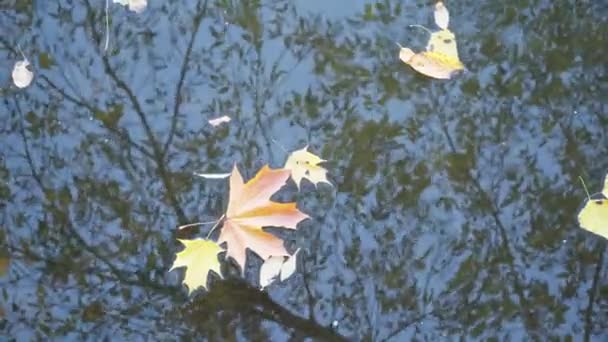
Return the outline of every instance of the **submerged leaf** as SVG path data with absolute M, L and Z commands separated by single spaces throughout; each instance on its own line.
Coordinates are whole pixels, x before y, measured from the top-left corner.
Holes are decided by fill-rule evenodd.
M 230 178 L 230 187 L 229 202 L 224 223 L 219 238 L 219 243 L 227 242 L 227 256 L 232 257 L 241 268 L 243 274 L 246 262 L 246 249 L 248 248 L 265 260 L 272 256 L 289 256 L 283 244 L 283 240 L 263 230 L 262 227 L 271 226 L 295 229 L 297 224 L 309 216 L 297 210 L 295 202 L 287 203 L 279 203 L 270 201 L 270 197 L 285 184 L 290 175 L 290 171 L 283 169 L 272 170 L 268 166 L 264 166 L 252 179 L 245 184 L 241 175 L 235 165 Z
M 307 151 L 308 145 L 303 148 L 295 151 L 290 154 L 285 164 L 285 169 L 291 170 L 291 177 L 299 188 L 301 184 L 301 179 L 306 178 L 312 182 L 315 186 L 321 182 L 331 184 L 326 177 L 327 170 L 319 165 L 321 163 L 326 161 Z
M 222 277 L 218 258 L 218 254 L 224 251 L 218 244 L 213 241 L 203 239 L 185 240 L 177 239 L 185 246 L 184 250 L 176 254 L 176 258 L 170 270 L 181 267 L 187 267 L 183 283 L 188 287 L 190 295 L 196 289 L 201 286 L 207 288 L 208 271 L 213 271 L 221 277 Z
M 214 119 L 212 119 L 208 120 L 208 123 L 213 126 L 215 127 L 223 123 L 227 123 L 231 121 L 231 117 L 225 115 Z
M 604 186 L 601 193 L 602 193 L 603 198 L 599 199 L 593 199 L 589 198 L 579 213 L 578 218 L 579 223 L 582 228 L 608 239 L 608 173 L 604 181 Z

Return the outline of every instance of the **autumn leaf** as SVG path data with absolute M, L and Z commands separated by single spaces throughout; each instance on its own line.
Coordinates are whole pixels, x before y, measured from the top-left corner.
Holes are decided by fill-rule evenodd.
M 213 241 L 203 239 L 185 240 L 177 239 L 185 246 L 184 250 L 176 254 L 176 258 L 170 270 L 181 267 L 186 267 L 185 277 L 182 283 L 187 286 L 190 294 L 196 289 L 201 286 L 207 289 L 207 281 L 209 271 L 213 271 L 221 277 L 222 277 L 218 258 L 218 254 L 224 251 L 218 244 Z
M 458 53 L 455 34 L 447 28 L 449 21 L 449 14 L 442 2 L 438 2 L 435 8 L 435 20 L 437 24 L 442 30 L 436 32 L 432 32 L 420 25 L 412 25 L 410 26 L 420 27 L 431 34 L 426 47 L 426 51 L 416 53 L 412 50 L 398 44 L 400 48 L 399 55 L 400 60 L 409 65 L 415 70 L 427 76 L 439 79 L 449 79 L 465 69 L 464 65 L 460 60 Z
M 277 169 L 273 170 L 265 165 L 252 179 L 245 183 L 236 166 L 235 166 L 230 177 L 230 190 L 228 207 L 219 238 L 219 243 L 227 242 L 227 256 L 234 259 L 244 273 L 246 261 L 246 249 L 249 249 L 265 260 L 272 256 L 289 256 L 283 244 L 283 240 L 263 230 L 262 227 L 273 226 L 295 229 L 297 224 L 309 216 L 297 210 L 295 202 L 289 203 L 279 203 L 270 201 L 270 197 L 285 184 L 290 175 L 290 171 L 285 169 Z
M 299 188 L 301 184 L 301 179 L 306 178 L 312 182 L 316 186 L 318 183 L 323 182 L 331 185 L 331 184 L 326 177 L 327 170 L 319 165 L 320 163 L 326 161 L 307 151 L 308 145 L 303 148 L 295 151 L 290 154 L 285 164 L 284 168 L 291 171 L 291 177 Z
M 580 226 L 584 229 L 608 239 L 608 174 L 607 174 L 604 181 L 604 185 L 601 194 L 603 198 L 597 199 L 588 198 L 588 199 L 578 215 L 578 219 Z

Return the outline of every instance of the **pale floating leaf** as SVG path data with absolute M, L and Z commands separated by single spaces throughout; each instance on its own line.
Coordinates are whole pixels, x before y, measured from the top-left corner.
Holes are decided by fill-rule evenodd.
M 301 249 L 297 249 L 294 253 L 294 254 L 288 257 L 288 258 L 283 264 L 280 271 L 280 281 L 283 281 L 290 277 L 296 270 L 297 268 L 297 255 L 300 250 Z
M 14 67 L 12 71 L 12 75 L 13 83 L 19 88 L 24 88 L 30 85 L 33 79 L 34 75 L 32 71 L 27 68 L 30 64 L 28 60 L 24 58 L 24 60 L 16 62 Z
M 408 60 L 403 62 L 409 65 L 415 70 L 424 75 L 438 79 L 449 79 L 458 73 L 464 70 L 464 65 L 458 60 L 444 54 L 428 51 L 415 54 Z M 405 48 L 401 50 L 410 50 Z
M 409 62 L 411 59 L 415 54 L 411 49 L 403 47 L 398 43 L 396 44 L 400 47 L 399 56 L 400 60 L 407 64 L 409 64 Z
M 232 174 L 230 173 L 200 173 L 194 172 L 193 174 L 199 177 L 200 177 L 208 179 L 223 179 L 227 178 Z
M 274 282 L 279 275 L 282 269 L 284 258 L 283 256 L 270 256 L 262 265 L 260 269 L 259 279 L 260 285 L 262 290 L 269 285 Z
M 608 239 L 608 198 L 606 198 L 608 193 L 608 175 L 607 175 L 604 182 L 604 187 L 601 192 L 604 198 L 598 199 L 588 199 L 578 215 L 578 220 L 581 227 L 586 230 L 603 237 L 603 238 Z
M 440 1 L 436 3 L 434 11 L 434 17 L 436 25 L 442 29 L 447 29 L 449 24 L 449 13 L 442 1 Z
M 227 123 L 231 121 L 231 117 L 225 115 L 220 117 L 208 120 L 208 123 L 213 126 L 216 127 L 221 124 L 223 123 Z

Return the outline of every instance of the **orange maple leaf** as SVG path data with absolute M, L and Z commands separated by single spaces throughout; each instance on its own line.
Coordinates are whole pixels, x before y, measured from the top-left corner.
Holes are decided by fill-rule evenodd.
M 263 231 L 262 227 L 271 226 L 295 229 L 298 222 L 310 217 L 296 209 L 296 202 L 286 203 L 271 202 L 269 198 L 285 184 L 290 175 L 290 170 L 282 169 L 271 170 L 266 164 L 252 179 L 245 183 L 235 164 L 230 177 L 230 190 L 228 207 L 219 238 L 218 243 L 227 242 L 227 255 L 234 259 L 244 273 L 246 261 L 246 249 L 248 248 L 265 260 L 272 256 L 285 256 L 289 255 L 283 244 L 283 240 L 269 233 Z

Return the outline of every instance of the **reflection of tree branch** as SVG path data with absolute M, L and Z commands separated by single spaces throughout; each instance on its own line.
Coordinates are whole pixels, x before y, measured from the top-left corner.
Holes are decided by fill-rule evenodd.
M 592 320 L 593 312 L 593 308 L 595 300 L 601 272 L 603 265 L 604 253 L 606 249 L 606 243 L 603 241 L 598 241 L 598 244 L 601 244 L 600 251 L 598 255 L 598 262 L 597 262 L 591 289 L 589 289 L 589 298 L 587 307 L 585 313 L 585 322 L 584 341 L 586 342 L 590 341 L 591 333 L 593 329 L 593 324 Z
M 296 330 L 299 334 L 320 340 L 335 341 L 346 341 L 346 338 L 340 335 L 328 327 L 322 326 L 313 320 L 309 319 L 305 319 L 292 313 L 281 305 L 272 300 L 268 294 L 252 286 L 240 279 L 228 279 L 215 283 L 207 295 L 198 297 L 184 309 L 191 309 L 186 311 L 192 320 L 196 322 L 207 317 L 212 313 L 220 311 L 231 311 L 237 313 L 249 313 L 254 314 L 264 319 L 278 323 L 287 328 Z
M 208 0 L 205 0 L 201 11 L 194 17 L 193 24 L 194 29 L 185 54 L 180 71 L 179 79 L 177 84 L 174 99 L 175 97 L 174 103 L 173 114 L 168 138 L 163 147 L 162 152 L 163 157 L 166 155 L 171 144 L 174 136 L 177 124 L 180 106 L 181 106 L 181 92 L 188 68 L 188 64 L 194 43 L 201 26 L 201 22 L 207 11 Z
M 25 119 L 22 112 L 18 101 L 15 100 L 14 102 L 20 117 L 19 133 L 20 133 L 24 145 L 24 149 L 26 160 L 30 168 L 33 177 L 37 183 L 41 185 L 42 181 L 40 175 L 39 175 L 35 166 L 30 152 L 26 134 L 25 133 L 23 122 Z
M 52 88 L 56 91 L 60 93 L 64 98 L 74 104 L 82 107 L 94 114 L 98 109 L 91 105 L 74 97 L 67 93 L 62 89 L 52 82 L 45 74 L 38 76 L 41 78 Z M 115 134 L 121 139 L 127 142 L 131 146 L 132 146 L 144 155 L 150 158 L 153 158 L 153 156 L 149 151 L 139 144 L 131 139 L 129 135 L 122 132 L 114 128 L 103 126 L 111 132 Z
M 524 319 L 524 323 L 527 327 L 529 321 L 525 318 L 532 318 L 532 313 L 529 309 L 528 302 L 523 289 L 520 283 L 519 277 L 512 260 L 515 260 L 512 252 L 505 226 L 499 216 L 499 213 L 495 203 L 485 190 L 482 187 L 479 181 L 471 171 L 472 170 L 467 170 L 466 175 L 470 182 L 475 188 L 479 194 L 483 197 L 484 202 L 490 204 L 490 214 L 494 220 L 498 228 L 502 243 L 502 247 L 508 255 L 510 261 L 508 265 L 513 282 L 513 286 L 522 307 L 519 311 Z M 442 131 L 446 138 L 452 154 L 457 152 L 456 146 L 449 132 L 443 115 L 443 111 L 449 101 L 450 97 L 446 95 L 445 100 L 438 111 L 438 115 Z M 434 96 L 431 98 L 439 98 Z
M 404 323 L 392 331 L 384 338 L 380 340 L 382 342 L 391 340 L 393 338 L 404 331 L 411 326 L 430 316 L 434 315 L 436 313 L 433 311 L 425 313 L 424 313 L 417 316 Z
M 121 79 L 118 76 L 110 64 L 108 56 L 102 53 L 101 58 L 106 72 L 116 84 L 118 88 L 123 90 L 129 99 L 144 128 L 147 137 L 152 147 L 158 173 L 165 187 L 167 196 L 178 218 L 179 223 L 183 224 L 187 222 L 186 216 L 178 201 L 166 167 L 162 149 L 157 139 L 137 98 L 129 86 Z M 100 42 L 100 36 L 95 28 L 94 15 L 94 11 L 89 1 L 85 1 L 88 13 L 88 21 L 92 35 L 96 42 Z
M 313 295 L 312 294 L 310 287 L 308 283 L 308 272 L 307 272 L 305 267 L 305 263 L 302 263 L 303 267 L 303 273 L 302 271 L 304 285 L 307 295 L 308 299 L 309 315 L 308 315 L 310 320 L 315 320 L 315 315 L 314 311 L 315 305 L 315 299 Z

